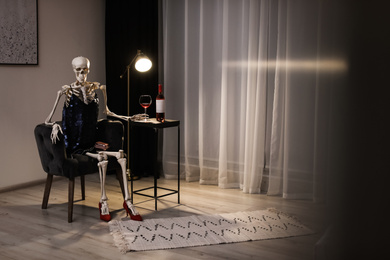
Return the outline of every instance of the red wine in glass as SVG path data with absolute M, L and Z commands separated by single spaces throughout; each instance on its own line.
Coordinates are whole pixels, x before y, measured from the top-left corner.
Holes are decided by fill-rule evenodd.
M 145 109 L 146 109 L 152 104 L 148 103 L 141 103 L 140 105 Z
M 139 103 L 144 109 L 144 114 L 143 116 L 145 120 L 146 121 L 149 116 L 148 116 L 147 112 L 147 108 L 151 105 L 152 101 L 152 99 L 150 95 L 141 95 L 139 99 Z

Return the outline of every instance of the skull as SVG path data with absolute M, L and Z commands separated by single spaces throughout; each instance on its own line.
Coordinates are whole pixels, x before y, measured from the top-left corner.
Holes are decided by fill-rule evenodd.
M 87 58 L 80 56 L 73 59 L 72 62 L 73 71 L 75 72 L 76 78 L 79 83 L 83 83 L 85 82 L 87 78 L 87 74 L 89 73 L 90 63 L 90 62 Z

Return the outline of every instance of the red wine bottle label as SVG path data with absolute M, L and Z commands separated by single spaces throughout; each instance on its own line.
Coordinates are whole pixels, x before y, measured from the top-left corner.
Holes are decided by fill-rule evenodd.
M 165 100 L 156 100 L 156 113 L 165 113 Z

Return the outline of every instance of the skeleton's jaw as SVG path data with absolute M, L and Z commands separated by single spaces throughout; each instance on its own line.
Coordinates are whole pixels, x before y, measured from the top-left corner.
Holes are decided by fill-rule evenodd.
M 77 73 L 76 71 L 76 78 L 77 80 L 76 84 L 79 85 L 84 85 L 87 79 L 87 75 L 85 74 Z

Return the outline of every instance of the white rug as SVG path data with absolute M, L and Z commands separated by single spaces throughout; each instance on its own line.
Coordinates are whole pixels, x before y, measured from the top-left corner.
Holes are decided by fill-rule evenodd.
M 213 215 L 195 215 L 187 217 L 168 218 L 158 219 L 147 219 L 142 222 L 132 221 L 120 221 L 114 220 L 109 222 L 110 231 L 114 238 L 115 244 L 122 252 L 177 248 L 209 245 L 239 242 L 257 240 L 281 238 L 304 235 L 313 234 L 314 232 L 302 224 L 295 218 L 273 209 L 248 212 L 243 212 Z

